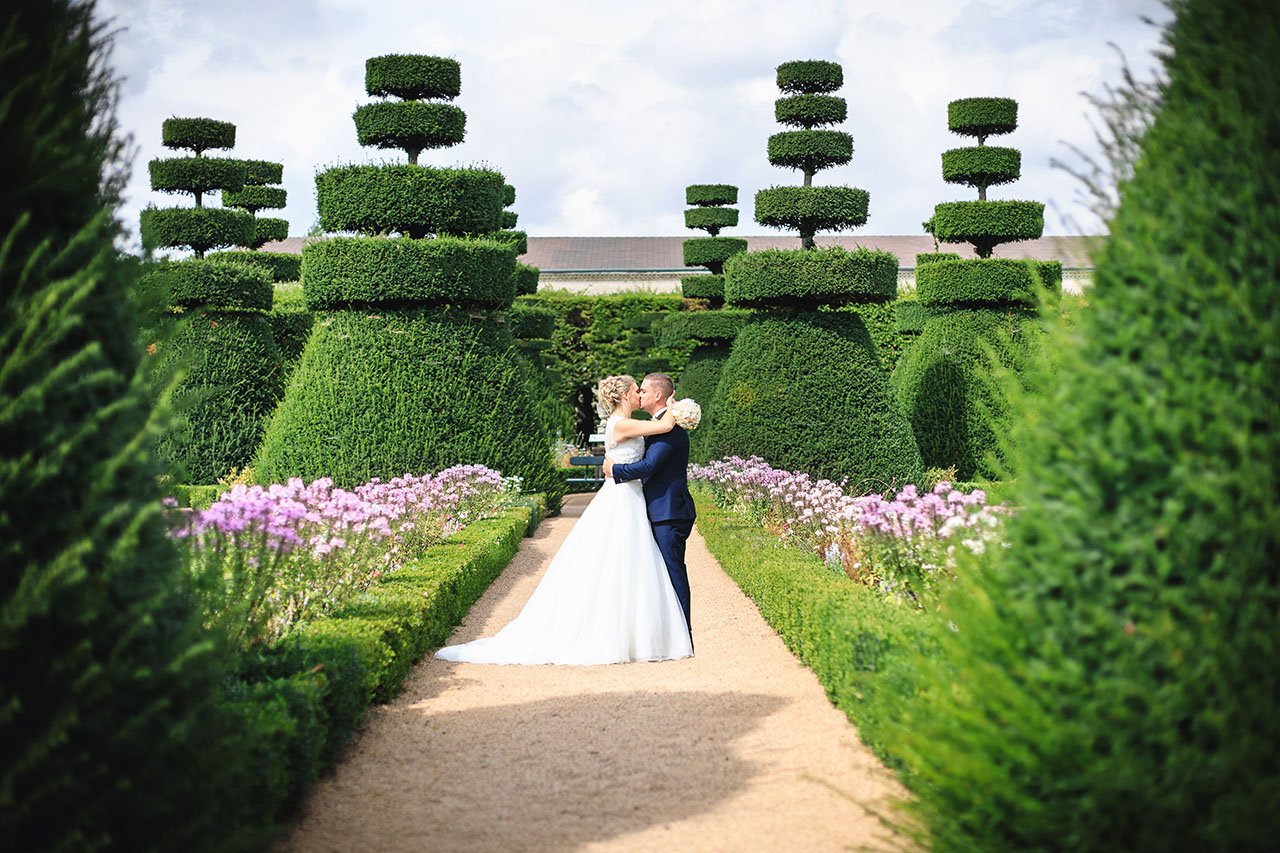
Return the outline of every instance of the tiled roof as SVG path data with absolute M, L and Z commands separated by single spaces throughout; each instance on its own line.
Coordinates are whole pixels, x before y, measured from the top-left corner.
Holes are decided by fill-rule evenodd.
M 529 252 L 518 259 L 547 273 L 570 271 L 610 271 L 683 270 L 682 243 L 690 237 L 532 237 L 528 239 Z M 994 257 L 1060 260 L 1066 268 L 1091 268 L 1090 248 L 1103 238 L 1095 237 L 1048 237 L 996 246 Z M 818 246 L 840 245 L 847 248 L 862 247 L 892 252 L 898 257 L 900 268 L 915 268 L 915 254 L 934 251 L 932 237 L 922 236 L 818 236 L 815 240 Z M 792 236 L 746 236 L 749 251 L 771 248 L 799 248 L 799 238 Z M 262 246 L 263 250 L 299 254 L 304 241 L 324 238 L 288 238 Z M 964 257 L 973 257 L 973 250 L 968 244 L 942 245 L 941 250 L 957 252 Z

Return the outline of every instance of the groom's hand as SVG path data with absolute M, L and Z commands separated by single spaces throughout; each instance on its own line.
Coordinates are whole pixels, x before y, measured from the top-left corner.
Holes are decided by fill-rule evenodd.
M 605 479 L 612 479 L 612 473 L 613 461 L 606 455 L 602 468 Z

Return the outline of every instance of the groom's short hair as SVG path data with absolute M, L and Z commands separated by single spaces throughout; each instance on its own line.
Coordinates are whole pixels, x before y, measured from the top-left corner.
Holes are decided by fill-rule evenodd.
M 664 400 L 672 395 L 674 391 L 674 383 L 671 377 L 664 373 L 649 373 L 644 377 L 644 381 L 650 382 L 651 386 L 656 385 L 660 387 L 656 390 L 661 390 L 661 395 Z

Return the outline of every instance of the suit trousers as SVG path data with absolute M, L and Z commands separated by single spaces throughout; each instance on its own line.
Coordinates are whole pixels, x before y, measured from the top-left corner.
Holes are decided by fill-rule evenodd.
M 694 519 L 676 519 L 674 520 L 652 522 L 654 536 L 665 562 L 674 589 L 679 600 L 691 633 L 690 606 L 690 591 L 685 560 L 686 545 L 694 524 Z

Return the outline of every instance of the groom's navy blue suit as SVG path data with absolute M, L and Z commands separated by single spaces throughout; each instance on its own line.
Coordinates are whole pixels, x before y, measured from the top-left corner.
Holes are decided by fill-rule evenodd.
M 653 528 L 654 536 L 665 562 L 672 584 L 686 617 L 686 624 L 690 626 L 690 593 L 685 560 L 686 542 L 692 530 L 696 515 L 694 503 L 688 489 L 687 470 L 689 455 L 689 439 L 686 431 L 676 425 L 669 433 L 645 437 L 646 451 L 642 461 L 626 464 L 615 464 L 612 468 L 613 479 L 619 483 L 638 479 L 642 481 L 649 519 Z

